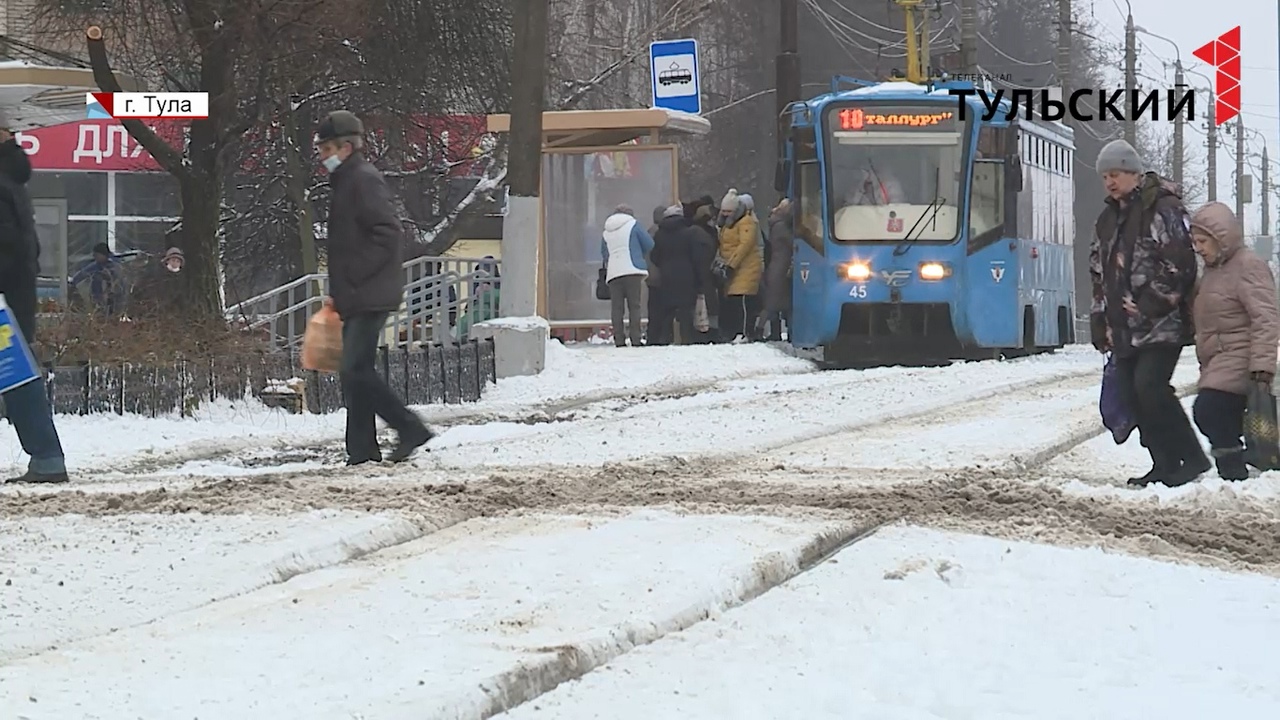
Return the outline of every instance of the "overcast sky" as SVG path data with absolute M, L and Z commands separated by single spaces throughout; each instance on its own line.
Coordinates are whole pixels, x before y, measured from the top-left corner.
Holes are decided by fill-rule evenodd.
M 1236 26 L 1242 26 L 1242 109 L 1253 175 L 1260 174 L 1263 143 L 1269 148 L 1273 180 L 1277 175 L 1280 157 L 1280 38 L 1277 15 L 1280 1 L 1250 0 L 1219 0 L 1207 3 L 1202 0 L 1130 0 L 1136 26 L 1169 39 L 1174 44 L 1142 33 L 1138 33 L 1140 81 L 1152 87 L 1173 86 L 1173 62 L 1179 51 L 1186 69 L 1213 78 L 1216 71 L 1191 55 L 1197 48 Z M 1122 46 L 1128 6 L 1124 0 L 1077 0 L 1077 13 L 1092 13 L 1101 24 L 1102 39 Z M 1234 206 L 1234 137 L 1220 132 L 1221 141 L 1229 146 L 1220 151 L 1218 161 L 1218 199 Z M 1249 232 L 1257 232 L 1260 224 L 1260 204 L 1246 206 L 1246 226 Z M 1187 136 L 1187 143 L 1205 153 L 1203 119 Z M 1280 219 L 1275 210 L 1278 204 L 1272 195 L 1272 233 Z M 1188 81 L 1203 87 L 1208 83 L 1202 78 L 1189 72 Z M 1210 108 L 1197 107 L 1197 113 L 1206 118 L 1213 114 Z M 1260 200 L 1261 184 L 1255 179 L 1254 200 Z M 1197 162 L 1193 172 L 1203 172 L 1203 162 Z

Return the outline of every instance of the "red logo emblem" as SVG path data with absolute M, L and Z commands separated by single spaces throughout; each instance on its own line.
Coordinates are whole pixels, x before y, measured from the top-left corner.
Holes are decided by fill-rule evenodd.
M 894 233 L 899 233 L 903 232 L 904 226 L 904 222 L 902 218 L 896 217 L 889 217 L 886 228 L 887 232 Z

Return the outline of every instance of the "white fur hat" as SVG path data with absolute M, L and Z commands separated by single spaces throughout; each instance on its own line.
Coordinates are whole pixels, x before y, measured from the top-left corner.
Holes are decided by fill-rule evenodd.
M 723 198 L 720 204 L 720 211 L 733 211 L 737 209 L 740 201 L 740 197 L 736 189 L 731 188 Z

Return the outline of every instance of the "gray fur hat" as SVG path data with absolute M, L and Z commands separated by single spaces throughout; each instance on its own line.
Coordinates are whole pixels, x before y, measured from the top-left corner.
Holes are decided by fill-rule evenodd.
M 1135 148 L 1123 139 L 1117 139 L 1106 144 L 1099 152 L 1096 166 L 1097 172 L 1101 175 L 1111 171 L 1121 171 L 1141 174 L 1145 171 L 1144 164 Z
M 663 215 L 664 219 L 672 217 L 683 217 L 684 213 L 683 205 L 676 204 L 666 208 Z

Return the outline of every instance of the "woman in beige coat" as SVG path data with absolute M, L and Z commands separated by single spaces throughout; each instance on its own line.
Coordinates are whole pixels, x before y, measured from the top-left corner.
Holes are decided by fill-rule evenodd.
M 1275 280 L 1266 262 L 1244 246 L 1242 228 L 1234 214 L 1224 203 L 1210 202 L 1192 216 L 1192 237 L 1196 252 L 1204 259 L 1205 268 L 1193 302 L 1196 349 L 1201 371 L 1193 414 L 1197 426 L 1210 443 L 1220 476 L 1226 480 L 1247 480 L 1249 475 L 1244 460 L 1242 441 L 1246 395 L 1252 382 L 1272 385 L 1277 365 L 1277 345 L 1280 341 L 1280 318 Z

